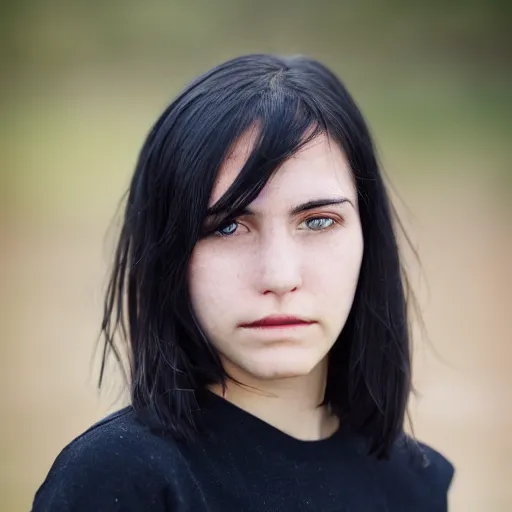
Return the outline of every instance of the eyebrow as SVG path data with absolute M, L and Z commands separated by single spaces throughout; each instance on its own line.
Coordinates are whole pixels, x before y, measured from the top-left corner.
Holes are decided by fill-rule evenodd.
M 348 203 L 354 206 L 351 200 L 345 197 L 339 196 L 341 197 L 336 197 L 316 199 L 305 202 L 294 207 L 289 211 L 290 216 L 294 216 L 307 211 L 318 208 L 326 206 L 339 205 L 344 203 Z M 241 211 L 241 215 L 255 215 L 255 212 L 249 208 L 246 208 Z
M 346 203 L 348 203 L 354 207 L 353 202 L 349 198 L 341 196 L 337 196 L 337 197 L 314 199 L 298 205 L 292 208 L 289 212 L 290 216 L 295 216 L 303 212 L 326 206 L 339 205 Z M 248 207 L 247 207 L 239 212 L 239 215 L 246 215 L 253 216 L 257 214 Z
M 335 197 L 331 198 L 319 199 L 308 201 L 295 207 L 290 210 L 290 214 L 293 216 L 303 212 L 321 207 L 342 204 L 347 202 L 353 206 L 353 204 L 351 200 L 345 197 Z

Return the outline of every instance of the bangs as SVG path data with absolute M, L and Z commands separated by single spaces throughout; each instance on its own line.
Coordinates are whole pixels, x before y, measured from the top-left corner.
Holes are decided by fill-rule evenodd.
M 326 124 L 320 113 L 316 112 L 299 96 L 284 88 L 280 89 L 273 88 L 260 98 L 254 106 L 251 122 L 232 143 L 226 157 L 244 133 L 254 129 L 255 136 L 248 158 L 234 181 L 225 193 L 207 211 L 207 216 L 214 219 L 208 226 L 208 231 L 214 231 L 222 224 L 235 218 L 257 197 L 271 177 L 285 161 L 322 133 L 327 131 Z

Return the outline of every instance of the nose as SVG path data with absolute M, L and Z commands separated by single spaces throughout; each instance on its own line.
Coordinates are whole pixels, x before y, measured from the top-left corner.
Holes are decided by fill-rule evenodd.
M 300 252 L 293 240 L 289 235 L 274 233 L 261 242 L 259 254 L 259 288 L 262 294 L 274 294 L 280 296 L 290 292 L 296 291 L 302 284 L 300 257 Z

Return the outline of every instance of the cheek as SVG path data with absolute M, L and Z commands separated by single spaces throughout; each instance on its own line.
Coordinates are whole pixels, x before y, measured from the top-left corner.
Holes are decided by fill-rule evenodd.
M 317 248 L 310 246 L 307 250 L 315 253 L 307 255 L 307 282 L 314 287 L 320 296 L 324 296 L 326 300 L 344 303 L 351 302 L 358 281 L 363 252 L 363 239 L 360 229 L 353 229 L 339 232 Z
M 207 257 L 207 252 L 200 247 L 195 247 L 189 266 L 188 277 L 190 296 L 193 308 L 198 316 L 203 316 L 203 311 L 215 298 L 214 290 L 219 287 L 216 281 L 215 263 L 212 259 Z
M 240 271 L 232 261 L 225 257 L 223 253 L 214 249 L 206 241 L 198 244 L 194 250 L 189 266 L 188 277 L 190 296 L 193 308 L 204 328 L 208 328 L 208 324 L 215 323 L 216 318 L 222 317 L 219 312 L 226 313 L 235 306 L 240 288 Z

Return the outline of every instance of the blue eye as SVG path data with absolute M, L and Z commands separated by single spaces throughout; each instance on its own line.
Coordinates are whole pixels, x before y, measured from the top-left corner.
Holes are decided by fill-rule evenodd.
M 225 225 L 216 230 L 215 234 L 218 236 L 228 236 L 233 235 L 236 231 L 238 227 L 238 222 L 234 221 L 227 224 Z
M 319 218 L 312 218 L 305 221 L 304 222 L 304 223 L 308 229 L 316 231 L 322 230 L 330 227 L 334 224 L 334 220 L 329 218 L 323 218 L 317 217 Z

